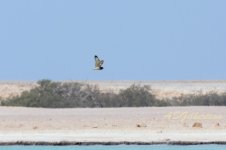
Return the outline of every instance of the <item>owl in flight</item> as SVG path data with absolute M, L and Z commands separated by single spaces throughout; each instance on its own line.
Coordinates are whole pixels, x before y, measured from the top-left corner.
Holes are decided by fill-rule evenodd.
M 104 69 L 102 66 L 104 62 L 104 60 L 100 60 L 97 55 L 94 56 L 95 62 L 95 66 L 94 70 L 100 70 Z

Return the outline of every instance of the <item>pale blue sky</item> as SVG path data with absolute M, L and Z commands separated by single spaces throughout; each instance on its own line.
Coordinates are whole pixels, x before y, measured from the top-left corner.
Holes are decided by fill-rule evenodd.
M 226 0 L 0 0 L 0 49 L 1 53 L 0 66 L 0 80 L 37 80 L 41 79 L 62 80 L 219 80 L 226 79 Z M 96 54 L 105 60 L 103 71 L 95 71 L 91 69 L 95 66 L 93 56 Z

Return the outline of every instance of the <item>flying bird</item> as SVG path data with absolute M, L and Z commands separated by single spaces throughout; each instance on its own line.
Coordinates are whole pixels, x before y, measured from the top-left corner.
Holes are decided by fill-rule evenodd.
M 97 55 L 94 56 L 95 62 L 95 66 L 94 70 L 100 70 L 104 69 L 102 66 L 104 62 L 104 60 L 100 60 Z

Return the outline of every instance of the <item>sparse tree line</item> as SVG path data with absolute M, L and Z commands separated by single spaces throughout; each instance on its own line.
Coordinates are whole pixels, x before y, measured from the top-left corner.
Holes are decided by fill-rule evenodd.
M 37 82 L 39 86 L 34 88 L 29 91 L 25 91 L 19 96 L 12 97 L 7 99 L 1 100 L 1 106 L 16 106 L 37 107 L 54 108 L 58 108 L 95 107 L 140 107 L 163 106 L 201 106 L 222 105 L 226 105 L 226 93 L 218 94 L 216 92 L 212 92 L 205 94 L 194 95 L 194 94 L 183 95 L 172 99 L 166 99 L 162 100 L 156 98 L 154 94 L 153 95 L 149 86 L 131 85 L 128 89 L 122 90 L 117 94 L 112 92 L 104 93 L 99 90 L 97 86 L 91 86 L 87 84 L 76 83 L 72 82 L 64 83 L 58 82 L 54 82 L 50 80 L 41 80 Z

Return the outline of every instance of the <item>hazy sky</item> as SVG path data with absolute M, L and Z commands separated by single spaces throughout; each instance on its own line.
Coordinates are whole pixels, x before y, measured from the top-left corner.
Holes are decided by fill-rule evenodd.
M 37 80 L 41 79 L 62 80 L 201 80 L 215 80 L 226 79 L 226 0 L 0 0 L 0 70 L 0 80 Z M 94 71 L 94 54 L 105 60 L 103 71 Z

